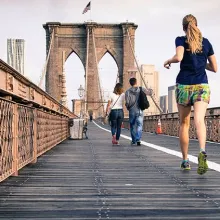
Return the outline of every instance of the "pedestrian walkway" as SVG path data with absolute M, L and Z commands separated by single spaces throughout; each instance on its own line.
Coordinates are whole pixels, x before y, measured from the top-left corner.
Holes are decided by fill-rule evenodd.
M 32 219 L 53 219 L 90 220 L 94 219 L 137 220 L 144 219 L 148 220 L 196 219 L 220 219 L 220 177 L 218 169 L 220 162 L 220 144 L 207 143 L 208 159 L 213 162 L 215 169 L 202 176 L 196 174 L 197 164 L 191 163 L 192 168 L 191 172 L 184 172 L 179 169 L 181 158 L 172 153 L 179 152 L 178 138 L 160 135 L 144 133 L 143 138 L 145 146 L 130 146 L 130 141 L 126 139 L 129 134 L 129 130 L 123 129 L 123 137 L 120 141 L 121 146 L 112 146 L 110 133 L 106 131 L 110 128 L 101 124 L 88 123 L 88 140 L 67 140 L 39 158 L 38 163 L 30 165 L 21 170 L 18 177 L 11 177 L 0 184 L 0 219 Z M 190 141 L 190 155 L 197 157 L 198 145 L 197 141 Z

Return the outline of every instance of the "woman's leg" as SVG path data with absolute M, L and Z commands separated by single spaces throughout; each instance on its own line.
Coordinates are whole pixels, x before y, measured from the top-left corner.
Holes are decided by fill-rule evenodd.
M 117 121 L 116 114 L 115 110 L 112 110 L 110 114 L 112 115 L 110 115 L 111 127 L 112 139 L 112 143 L 115 142 L 116 136 Z
M 198 101 L 194 103 L 194 118 L 196 129 L 197 135 L 199 142 L 200 148 L 200 152 L 198 158 L 198 166 L 197 173 L 201 175 L 202 175 L 207 172 L 208 168 L 207 159 L 207 155 L 205 151 L 206 137 L 206 132 L 205 119 L 204 121 L 206 110 L 208 105 L 209 104 L 203 101 Z
M 118 110 L 117 125 L 116 140 L 117 141 L 119 141 L 120 136 L 121 132 L 121 127 L 123 120 L 124 117 L 123 110 Z
M 181 150 L 182 152 L 183 160 L 187 160 L 188 158 L 188 154 L 189 136 L 189 130 L 190 120 L 191 106 L 185 106 L 178 104 L 178 108 L 180 120 L 180 122 L 179 137 Z
M 116 135 L 116 129 L 117 121 L 115 120 L 111 120 L 111 130 L 112 136 L 115 135 Z
M 208 103 L 202 101 L 198 101 L 194 103 L 194 121 L 196 129 L 197 135 L 197 136 L 199 143 L 201 151 L 205 151 L 206 137 L 206 132 L 205 117 L 206 111 L 208 104 Z

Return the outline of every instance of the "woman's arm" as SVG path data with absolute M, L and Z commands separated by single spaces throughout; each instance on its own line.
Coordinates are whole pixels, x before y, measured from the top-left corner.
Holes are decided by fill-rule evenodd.
M 106 115 L 108 115 L 109 108 L 111 104 L 111 100 L 108 100 L 108 103 L 106 109 Z
M 212 55 L 208 57 L 209 64 L 208 62 L 206 65 L 206 69 L 213 72 L 217 72 L 217 63 L 215 55 Z
M 170 64 L 173 63 L 177 63 L 182 61 L 184 53 L 184 47 L 182 46 L 178 46 L 176 49 L 176 53 L 172 58 L 167 60 L 166 62 L 165 60 L 164 67 L 168 69 L 170 68 Z

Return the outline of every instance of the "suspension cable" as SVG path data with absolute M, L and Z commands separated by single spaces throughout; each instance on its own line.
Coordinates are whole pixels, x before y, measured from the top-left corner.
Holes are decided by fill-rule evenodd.
M 49 59 L 52 46 L 54 37 L 54 30 L 53 28 L 51 36 L 49 49 L 46 60 L 43 70 L 43 72 L 42 72 L 38 86 L 41 88 L 42 88 L 43 81 L 46 74 L 47 67 Z
M 96 67 L 98 75 L 98 84 L 100 93 L 101 101 L 103 101 L 103 96 L 101 88 L 100 78 L 98 66 L 97 56 L 96 49 L 95 39 L 93 29 L 92 27 L 92 32 L 93 44 L 95 56 Z M 104 112 L 104 106 L 103 108 L 103 114 Z
M 86 108 L 88 107 L 87 100 L 88 96 L 87 98 L 87 91 L 88 75 L 88 64 L 89 48 L 89 37 L 90 39 L 89 34 L 89 27 L 87 30 L 87 43 L 86 48 L 87 46 L 86 55 L 86 63 L 85 78 L 85 113 L 87 114 L 88 109 Z
M 119 81 L 119 73 L 118 71 L 115 84 L 117 84 Z
M 127 27 L 127 32 L 129 40 L 130 46 L 130 47 L 132 51 L 133 56 L 136 63 L 137 68 L 143 82 L 146 88 L 147 90 L 148 88 L 145 81 L 143 77 L 140 69 L 136 58 L 135 55 L 134 50 L 132 46 L 131 40 L 128 28 Z M 155 98 L 153 95 L 152 93 L 150 96 L 157 108 L 160 112 L 160 113 L 164 113 L 163 112 L 156 100 L 156 96 Z

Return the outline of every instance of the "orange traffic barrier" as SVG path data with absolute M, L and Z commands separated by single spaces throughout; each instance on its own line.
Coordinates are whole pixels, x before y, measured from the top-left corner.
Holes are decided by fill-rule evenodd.
M 161 121 L 162 120 L 158 119 L 157 129 L 156 130 L 156 134 L 162 134 Z

